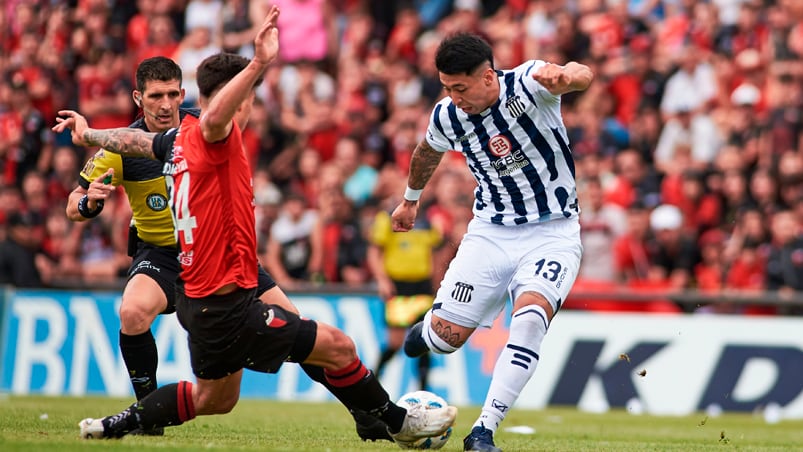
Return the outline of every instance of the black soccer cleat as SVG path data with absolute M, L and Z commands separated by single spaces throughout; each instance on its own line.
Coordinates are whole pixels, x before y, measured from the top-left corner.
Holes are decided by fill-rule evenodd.
M 423 325 L 423 321 L 419 321 L 408 330 L 404 340 L 404 345 L 403 347 L 405 355 L 412 358 L 420 357 L 430 351 L 429 350 L 422 336 Z
M 374 442 L 378 440 L 386 440 L 394 443 L 394 441 L 388 430 L 387 424 L 364 411 L 358 410 L 351 410 L 351 413 L 355 421 L 358 435 L 363 441 L 370 441 Z
M 493 432 L 487 429 L 483 426 L 478 426 L 473 428 L 470 434 L 464 438 L 464 451 L 479 452 L 503 452 L 500 448 L 495 447 L 493 439 Z

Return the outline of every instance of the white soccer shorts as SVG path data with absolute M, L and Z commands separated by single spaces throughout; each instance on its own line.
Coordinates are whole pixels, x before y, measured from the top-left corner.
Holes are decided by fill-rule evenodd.
M 575 219 L 555 220 L 542 223 L 530 223 L 514 226 L 495 225 L 475 218 L 470 222 L 467 230 L 437 292 L 434 304 L 440 307 L 432 312 L 443 319 L 465 327 L 490 326 L 509 300 L 514 300 L 524 292 L 533 291 L 544 295 L 556 313 L 558 304 L 566 299 L 579 271 L 582 252 L 579 221 Z

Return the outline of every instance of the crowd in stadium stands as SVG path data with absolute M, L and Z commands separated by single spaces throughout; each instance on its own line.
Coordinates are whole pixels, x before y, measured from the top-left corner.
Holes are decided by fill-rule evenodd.
M 443 95 L 432 56 L 442 37 L 458 30 L 476 32 L 493 44 L 497 68 L 511 68 L 527 60 L 579 61 L 591 66 L 598 77 L 586 92 L 564 96 L 563 109 L 575 156 L 585 253 L 576 289 L 639 288 L 794 292 L 803 290 L 803 24 L 795 0 L 434 0 L 382 1 L 356 0 L 5 0 L 0 11 L 0 261 L 0 281 L 21 286 L 48 286 L 71 280 L 89 284 L 124 275 L 127 268 L 126 241 L 130 211 L 122 190 L 104 206 L 108 212 L 91 222 L 71 223 L 64 214 L 67 195 L 75 186 L 81 166 L 96 150 L 73 148 L 68 136 L 54 136 L 50 131 L 59 108 L 77 109 L 97 128 L 126 126 L 140 114 L 131 99 L 134 69 L 145 57 L 167 55 L 182 66 L 187 107 L 197 100 L 194 69 L 204 57 L 223 50 L 249 56 L 255 30 L 270 2 L 280 5 L 281 63 L 269 68 L 244 138 L 253 166 L 261 260 L 282 286 L 289 289 L 303 282 L 337 282 L 358 286 L 372 282 L 365 260 L 370 225 L 378 211 L 392 209 L 403 193 L 411 152 L 425 130 L 431 105 Z M 422 211 L 445 232 L 446 244 L 436 253 L 441 273 L 471 216 L 473 181 L 458 152 L 441 166 L 422 198 Z M 717 304 L 702 309 L 764 313 L 774 311 Z M 654 305 L 645 309 L 672 310 L 678 307 Z

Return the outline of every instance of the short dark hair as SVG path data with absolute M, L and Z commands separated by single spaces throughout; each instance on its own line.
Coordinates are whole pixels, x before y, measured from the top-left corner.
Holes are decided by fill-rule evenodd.
M 439 72 L 450 75 L 470 74 L 486 62 L 494 69 L 492 48 L 484 39 L 477 35 L 469 33 L 457 33 L 446 38 L 441 42 L 436 52 L 435 63 Z
M 227 83 L 245 68 L 250 63 L 249 59 L 237 54 L 229 53 L 218 53 L 203 60 L 197 69 L 196 77 L 200 95 L 208 98 L 218 89 Z M 263 80 L 262 76 L 255 82 L 254 86 L 260 85 Z
M 137 90 L 142 91 L 146 89 L 146 83 L 152 81 L 162 81 L 166 82 L 176 80 L 181 84 L 182 80 L 182 71 L 179 65 L 171 59 L 163 56 L 156 56 L 142 61 L 138 66 L 136 72 L 136 80 Z

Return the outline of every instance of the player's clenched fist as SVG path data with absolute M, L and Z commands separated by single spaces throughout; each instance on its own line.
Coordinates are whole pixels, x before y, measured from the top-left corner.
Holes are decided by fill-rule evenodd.
M 567 89 L 570 85 L 572 79 L 566 72 L 562 66 L 550 63 L 547 63 L 540 67 L 532 76 L 533 79 L 538 82 L 551 92 L 561 92 Z

